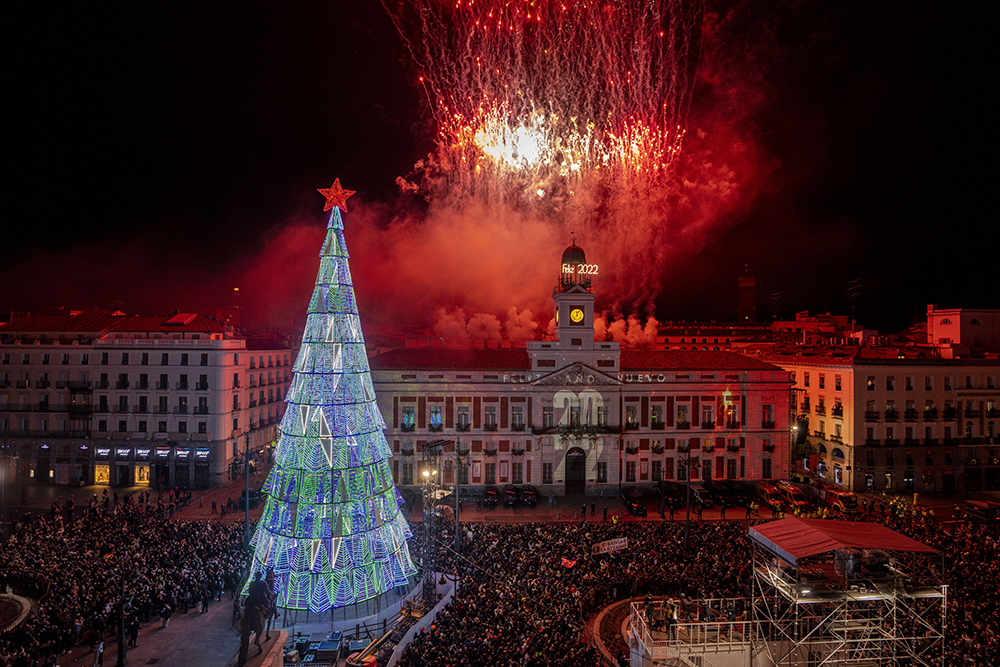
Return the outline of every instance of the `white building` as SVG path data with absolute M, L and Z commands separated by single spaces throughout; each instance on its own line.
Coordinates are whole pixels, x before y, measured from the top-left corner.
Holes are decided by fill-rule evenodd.
M 246 340 L 219 323 L 195 314 L 178 314 L 171 317 L 140 317 L 102 311 L 85 311 L 66 316 L 27 316 L 0 328 L 0 431 L 16 461 L 17 480 L 59 484 L 104 483 L 121 486 L 142 485 L 206 488 L 220 484 L 236 473 L 249 434 L 251 451 L 259 451 L 276 439 L 276 425 L 282 416 L 284 393 L 290 381 L 291 348 L 274 340 Z
M 419 485 L 422 445 L 438 438 L 457 442 L 469 451 L 469 466 L 460 470 L 462 484 L 530 484 L 561 494 L 576 495 L 597 493 L 624 484 L 652 484 L 659 480 L 685 479 L 688 448 L 695 463 L 691 476 L 750 480 L 787 478 L 789 462 L 789 374 L 768 363 L 729 352 L 620 350 L 618 342 L 594 341 L 594 297 L 590 277 L 598 267 L 587 264 L 583 250 L 573 244 L 563 253 L 559 279 L 553 293 L 557 340 L 528 342 L 527 349 L 471 349 L 409 348 L 393 350 L 370 358 L 377 397 L 388 426 L 387 437 L 395 450 L 394 471 L 397 485 Z M 454 444 L 445 448 L 443 482 L 454 481 Z

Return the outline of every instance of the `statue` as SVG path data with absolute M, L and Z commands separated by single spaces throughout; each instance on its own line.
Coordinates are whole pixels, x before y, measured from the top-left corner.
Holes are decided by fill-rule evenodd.
M 266 583 L 261 580 L 261 573 L 257 571 L 249 587 L 241 623 L 241 638 L 238 662 L 240 667 L 246 664 L 250 638 L 250 634 L 254 633 L 254 643 L 258 649 L 258 655 L 263 652 L 263 648 L 259 641 L 260 635 L 264 630 L 265 614 L 269 614 L 272 603 L 273 593 L 267 589 Z

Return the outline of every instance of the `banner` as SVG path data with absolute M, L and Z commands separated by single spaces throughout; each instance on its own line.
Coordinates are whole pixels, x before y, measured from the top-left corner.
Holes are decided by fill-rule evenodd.
M 592 546 L 592 555 L 596 555 L 621 550 L 627 548 L 628 541 L 627 538 L 615 538 L 617 539 L 608 540 L 603 542 L 597 543 Z

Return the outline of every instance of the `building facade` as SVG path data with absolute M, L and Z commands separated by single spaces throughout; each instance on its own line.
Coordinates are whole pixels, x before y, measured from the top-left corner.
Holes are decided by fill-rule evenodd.
M 813 455 L 796 462 L 804 472 L 857 491 L 896 492 L 997 490 L 1000 486 L 1000 384 L 1000 362 L 995 358 L 932 359 L 932 350 L 856 347 L 820 348 L 762 357 L 790 372 L 795 387 L 798 428 L 804 430 Z
M 615 493 L 620 485 L 653 485 L 656 481 L 710 478 L 742 480 L 781 479 L 789 474 L 790 375 L 776 366 L 738 354 L 719 351 L 622 350 L 616 342 L 594 340 L 594 294 L 590 278 L 598 268 L 587 263 L 583 250 L 573 244 L 564 252 L 554 296 L 556 339 L 529 342 L 526 348 L 475 349 L 403 348 L 373 356 L 370 361 L 377 397 L 388 427 L 387 436 L 394 450 L 394 475 L 398 486 L 420 485 L 425 444 L 444 439 L 441 467 L 444 484 L 488 484 L 533 484 L 543 492 L 571 495 Z M 456 443 L 463 458 L 456 459 Z
M 290 376 L 291 351 L 287 345 L 271 339 L 244 339 L 217 322 L 194 314 L 178 314 L 172 317 L 144 317 L 87 310 L 67 317 L 28 316 L 0 328 L 0 434 L 4 439 L 9 468 L 19 482 L 201 488 L 215 486 L 238 474 L 246 447 L 258 452 L 274 441 Z

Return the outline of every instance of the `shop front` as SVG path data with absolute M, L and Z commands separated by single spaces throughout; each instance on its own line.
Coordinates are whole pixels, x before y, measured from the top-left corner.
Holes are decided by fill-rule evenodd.
M 169 488 L 171 484 L 170 465 L 170 459 L 171 449 L 168 447 L 156 447 L 155 454 L 155 479 L 156 488 L 161 489 Z
M 147 446 L 135 447 L 134 486 L 150 486 L 150 461 L 152 454 L 152 448 Z
M 191 447 L 176 447 L 174 451 L 174 482 L 173 486 L 179 488 L 190 488 Z
M 96 446 L 94 449 L 95 460 L 94 471 L 94 484 L 99 485 L 106 485 L 110 484 L 111 476 L 110 455 L 111 457 L 111 447 L 107 446 Z
M 131 485 L 130 465 L 131 451 L 131 447 L 115 447 L 115 486 L 122 487 L 127 487 Z
M 199 489 L 206 489 L 210 487 L 210 461 L 209 463 L 210 451 L 208 447 L 197 447 L 195 450 L 195 473 L 194 488 Z

